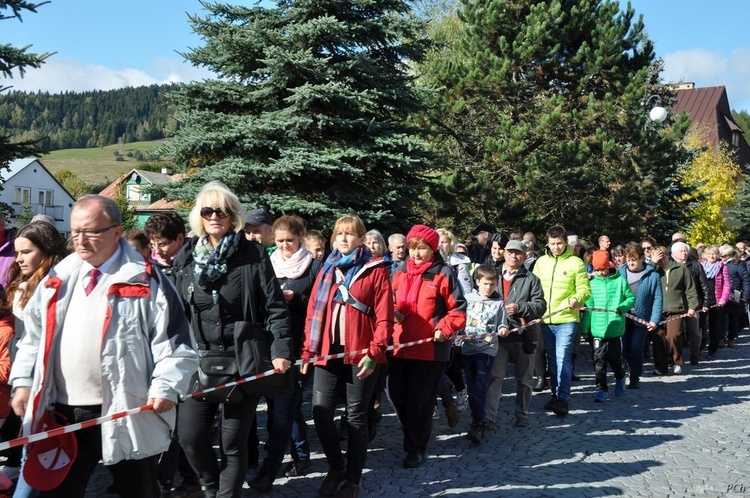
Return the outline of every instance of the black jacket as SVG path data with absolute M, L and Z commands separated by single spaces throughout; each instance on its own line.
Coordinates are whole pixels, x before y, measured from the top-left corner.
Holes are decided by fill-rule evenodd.
M 508 316 L 510 328 L 514 329 L 532 320 L 542 317 L 547 306 L 539 278 L 522 266 L 514 276 L 511 282 L 507 297 L 502 300 L 506 303 L 518 303 L 518 314 Z M 525 329 L 523 335 L 535 341 L 535 332 L 540 326 L 536 325 Z M 498 337 L 499 341 L 507 340 L 514 341 L 521 341 L 522 334 L 513 333 L 505 338 Z M 500 277 L 498 291 L 503 294 L 503 278 L 501 273 Z M 498 269 L 502 273 L 502 268 Z
M 291 327 L 294 344 L 294 349 L 296 357 L 300 355 L 304 341 L 305 325 L 306 321 L 309 298 L 318 273 L 323 265 L 320 261 L 314 259 L 304 273 L 295 279 L 283 278 L 278 279 L 280 285 L 283 290 L 290 290 L 294 292 L 292 300 L 287 302 L 290 313 L 291 321 Z
M 716 304 L 715 289 L 715 285 L 710 285 L 702 265 L 696 260 L 689 260 L 684 264 L 689 270 L 694 279 L 701 307 L 709 307 Z
M 199 349 L 232 348 L 234 342 L 233 331 L 235 321 L 246 321 L 259 323 L 272 336 L 271 357 L 295 360 L 289 311 L 266 250 L 256 242 L 246 240 L 243 233 L 238 233 L 227 254 L 227 272 L 203 290 L 195 281 L 193 252 L 199 237 L 194 237 L 184 246 L 174 261 L 175 285 L 186 306 L 186 313 L 191 324 Z M 243 306 L 243 295 L 249 298 L 246 318 Z M 215 303 L 212 291 L 217 291 Z

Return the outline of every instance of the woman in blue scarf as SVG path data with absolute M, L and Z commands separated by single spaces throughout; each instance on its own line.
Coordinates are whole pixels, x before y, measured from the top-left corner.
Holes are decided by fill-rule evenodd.
M 355 215 L 344 215 L 334 225 L 332 244 L 335 248 L 318 275 L 310 297 L 305 330 L 306 338 L 302 358 L 309 361 L 315 358 L 316 369 L 313 382 L 313 416 L 317 433 L 329 465 L 329 471 L 319 490 L 320 496 L 355 497 L 359 495 L 359 483 L 364 466 L 368 442 L 367 411 L 377 378 L 377 370 L 384 367 L 386 349 L 392 337 L 394 313 L 390 281 L 382 258 L 372 258 L 369 250 L 364 245 L 366 230 L 362 220 Z M 348 446 L 345 460 L 341 450 L 339 436 L 334 419 L 341 387 L 345 387 L 348 424 Z M 344 358 L 330 359 L 326 356 L 350 351 Z M 302 365 L 301 374 L 305 374 L 310 366 L 308 361 Z

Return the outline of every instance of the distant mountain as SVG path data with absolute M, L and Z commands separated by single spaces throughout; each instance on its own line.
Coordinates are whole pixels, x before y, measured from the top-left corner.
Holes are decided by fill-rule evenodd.
M 10 134 L 15 141 L 44 139 L 42 146 L 47 150 L 100 147 L 117 143 L 121 138 L 125 143 L 163 139 L 172 135 L 177 126 L 169 110 L 166 95 L 180 87 L 174 84 L 120 89 L 107 91 L 67 92 L 61 94 L 35 93 L 13 91 L 0 94 L 0 134 Z

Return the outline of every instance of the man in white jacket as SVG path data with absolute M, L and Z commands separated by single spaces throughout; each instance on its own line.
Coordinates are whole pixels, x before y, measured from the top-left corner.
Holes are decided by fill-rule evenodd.
M 71 214 L 71 233 L 76 251 L 62 261 L 37 288 L 26 308 L 25 330 L 10 377 L 14 389 L 12 407 L 23 418 L 25 434 L 39 431 L 39 422 L 44 412 L 53 409 L 67 418 L 68 423 L 80 422 L 149 404 L 154 409 L 75 432 L 78 443 L 78 455 L 62 483 L 51 492 L 51 496 L 83 497 L 91 473 L 100 459 L 111 468 L 118 490 L 122 496 L 152 497 L 157 495 L 156 466 L 159 455 L 168 448 L 175 417 L 174 406 L 187 391 L 198 364 L 194 341 L 175 289 L 156 268 L 152 268 L 122 237 L 121 214 L 115 202 L 106 197 L 90 195 L 78 200 Z

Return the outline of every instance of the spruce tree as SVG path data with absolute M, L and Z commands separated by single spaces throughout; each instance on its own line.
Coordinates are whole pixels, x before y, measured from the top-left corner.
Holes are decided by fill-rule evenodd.
M 11 87 L 4 84 L 4 80 L 13 78 L 15 70 L 22 78 L 27 68 L 39 68 L 52 53 L 36 54 L 28 51 L 29 47 L 18 48 L 8 44 L 0 44 L 0 93 L 7 91 Z M 5 170 L 13 160 L 26 157 L 39 155 L 37 140 L 29 140 L 15 141 L 10 135 L 0 131 L 0 171 Z M 24 11 L 35 13 L 37 8 L 47 2 L 36 4 L 21 0 L 8 0 L 0 3 L 0 21 L 16 20 L 21 21 Z
M 408 63 L 420 60 L 427 44 L 423 36 L 423 22 L 415 18 L 402 0 L 281 0 L 274 8 L 252 7 L 205 3 L 208 15 L 189 19 L 206 44 L 183 55 L 192 63 L 213 70 L 221 78 L 186 85 L 173 98 L 180 129 L 162 151 L 192 175 L 166 193 L 170 196 L 190 201 L 204 183 L 217 178 L 225 182 L 247 206 L 265 208 L 273 214 L 298 213 L 309 220 L 311 227 L 327 230 L 338 216 L 351 211 L 360 215 L 370 226 L 402 230 L 412 221 L 424 184 L 424 172 L 430 165 L 430 157 L 408 116 L 421 109 L 421 101 L 414 89 Z
M 584 236 L 592 237 L 605 233 L 627 237 L 650 232 L 658 236 L 686 225 L 693 196 L 677 181 L 689 157 L 678 144 L 689 123 L 686 116 L 674 116 L 664 125 L 647 121 L 650 104 L 670 105 L 674 95 L 660 83 L 661 62 L 655 56 L 653 46 L 630 5 L 622 12 L 617 2 L 589 0 L 463 0 L 459 11 L 460 29 L 443 30 L 443 50 L 431 53 L 427 63 L 420 66 L 425 85 L 444 89 L 431 117 L 434 143 L 450 157 L 452 170 L 481 191 L 467 199 L 448 194 L 444 202 L 459 204 L 452 209 L 463 216 L 455 220 L 454 227 L 463 229 L 485 220 L 496 226 L 542 232 L 551 225 L 560 223 Z M 453 175 L 444 175 L 432 186 L 436 196 L 450 192 Z

